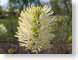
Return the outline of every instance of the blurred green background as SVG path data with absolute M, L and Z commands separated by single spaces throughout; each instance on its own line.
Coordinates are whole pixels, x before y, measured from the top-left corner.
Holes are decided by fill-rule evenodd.
M 23 10 L 23 8 L 27 8 L 29 6 L 41 6 L 48 5 L 50 7 L 52 7 L 50 8 L 54 11 L 53 15 L 56 16 L 68 16 L 69 17 L 67 21 L 66 19 L 66 24 L 67 22 L 66 26 L 65 30 L 66 28 L 66 32 L 68 32 L 68 36 L 67 40 L 69 41 L 72 40 L 72 5 L 71 0 L 0 0 L 0 43 L 5 42 L 10 42 L 15 43 L 16 41 L 15 42 L 16 38 L 13 36 L 16 34 L 17 28 L 16 28 L 18 25 L 17 21 L 18 23 L 18 18 L 20 15 L 21 10 Z

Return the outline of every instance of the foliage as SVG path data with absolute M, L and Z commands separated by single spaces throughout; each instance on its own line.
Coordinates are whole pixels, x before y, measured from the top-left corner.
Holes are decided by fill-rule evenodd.
M 52 7 L 52 9 L 54 11 L 54 14 L 58 14 L 59 15 L 60 14 L 60 15 L 63 15 L 65 12 L 64 2 L 61 2 L 65 0 L 50 0 L 50 2 Z M 62 4 L 63 4 L 63 5 Z M 62 7 L 63 6 L 63 7 Z
M 56 16 L 57 18 L 49 25 L 51 25 L 50 30 L 52 31 L 49 31 L 57 36 L 55 37 L 57 41 L 57 39 L 60 40 L 58 39 L 63 40 L 67 41 L 65 40 L 69 39 L 71 39 L 66 36 L 71 35 L 71 31 L 72 33 L 71 28 L 70 26 L 69 26 L 67 22 L 69 21 L 68 17 L 69 19 L 69 16 Z
M 57 14 L 60 15 L 60 13 L 63 11 L 63 12 L 65 12 L 65 15 L 63 14 L 64 16 L 57 16 L 56 22 L 54 22 L 52 23 L 53 26 L 52 26 L 52 30 L 51 31 L 54 30 L 55 33 L 56 33 L 56 35 L 59 35 L 56 37 L 57 39 L 56 40 L 59 39 L 57 38 L 58 36 L 62 35 L 59 33 L 59 30 L 63 35 L 66 34 L 66 38 L 65 38 L 65 41 L 69 41 L 70 42 L 72 41 L 72 38 L 71 37 L 72 37 L 72 5 L 71 5 L 71 0 L 51 0 L 51 3 L 54 3 L 54 5 L 53 5 L 54 7 L 51 8 L 54 10 L 55 13 L 56 13 L 56 16 Z M 58 5 L 59 2 L 62 2 L 64 5 L 65 9 L 63 10 L 60 8 L 61 10 L 58 9 L 57 8 L 62 7 Z M 61 20 L 60 22 L 59 20 Z M 62 29 L 62 27 L 64 28 Z M 62 37 L 64 39 L 64 37 Z M 55 6 L 57 6 L 55 7 Z M 58 26 L 56 27 L 56 26 Z M 61 39 L 61 37 L 60 38 Z M 62 11 L 61 10 L 62 10 Z M 61 12 L 60 12 L 61 11 Z M 63 32 L 62 32 L 63 31 Z M 60 35 L 59 34 L 60 34 Z
M 3 37 L 4 39 L 7 35 L 7 28 L 2 24 L 0 24 L 0 41 Z
M 6 35 L 4 34 L 8 32 L 7 31 L 6 27 L 2 24 L 0 24 L 0 35 Z
M 49 30 L 51 34 L 54 34 L 54 38 L 52 40 L 51 38 L 52 49 L 52 53 L 56 53 L 54 54 L 61 53 L 72 53 L 72 25 L 71 21 L 73 20 L 69 19 L 72 17 L 66 16 L 56 16 L 56 17 L 50 25 L 50 26 Z M 50 53 L 51 53 L 51 52 L 50 51 Z
M 14 8 L 18 9 L 23 10 L 24 7 L 31 6 L 33 2 L 35 5 L 40 5 L 40 0 L 9 0 L 9 5 L 11 9 L 16 9 Z
M 72 13 L 72 5 L 71 0 L 50 0 L 51 6 L 54 12 L 54 14 L 58 15 L 56 14 L 61 15 L 65 15 L 66 14 L 67 15 Z
M 2 13 L 2 7 L 0 5 L 0 16 Z
M 2 28 L 5 28 L 7 31 L 6 33 L 4 32 L 5 34 L 4 35 L 1 35 L 1 32 L 0 35 L 2 36 L 0 37 L 0 40 L 7 41 L 8 40 L 8 41 L 11 41 L 11 39 L 10 38 L 13 38 L 15 33 L 17 29 L 16 29 L 16 26 L 17 26 L 17 20 L 16 19 L 17 19 L 16 17 L 10 17 L 5 19 L 0 19 L 0 26 L 2 26 L 2 28 L 0 29 L 0 32 L 1 30 L 3 31 Z M 3 38 L 5 36 L 5 38 Z M 1 38 L 2 37 L 2 38 Z M 10 40 L 9 39 L 10 39 Z M 13 41 L 14 41 L 14 40 Z

